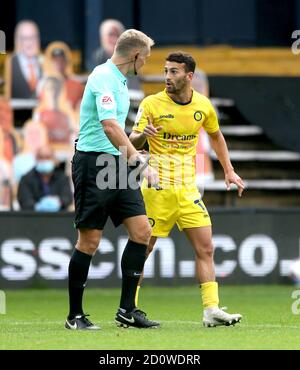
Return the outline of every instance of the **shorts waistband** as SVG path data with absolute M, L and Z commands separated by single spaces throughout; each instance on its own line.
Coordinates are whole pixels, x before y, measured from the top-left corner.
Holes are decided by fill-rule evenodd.
M 121 155 L 114 155 L 110 153 L 104 152 L 97 152 L 91 151 L 87 152 L 78 150 L 75 151 L 81 154 L 92 155 L 92 156 L 107 155 L 117 158 L 121 157 L 119 156 Z

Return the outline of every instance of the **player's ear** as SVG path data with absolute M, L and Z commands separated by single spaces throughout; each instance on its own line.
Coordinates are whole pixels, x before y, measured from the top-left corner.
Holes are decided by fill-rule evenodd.
M 188 72 L 188 74 L 187 75 L 189 80 L 191 81 L 193 78 L 194 73 L 192 72 Z

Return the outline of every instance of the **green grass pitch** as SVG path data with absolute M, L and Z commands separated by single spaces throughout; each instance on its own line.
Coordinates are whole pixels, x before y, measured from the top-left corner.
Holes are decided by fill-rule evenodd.
M 91 314 L 91 320 L 101 326 L 102 330 L 93 332 L 69 331 L 63 328 L 67 309 L 67 292 L 63 290 L 41 290 L 27 289 L 16 291 L 6 291 L 7 309 L 6 315 L 0 315 L 0 349 L 100 349 L 104 350 L 115 349 L 172 349 L 176 350 L 191 349 L 300 349 L 300 315 L 293 314 L 291 309 L 293 302 L 291 295 L 296 288 L 289 286 L 220 286 L 221 305 L 227 305 L 230 312 L 239 312 L 243 314 L 243 321 L 234 327 L 203 328 L 202 323 L 202 309 L 200 303 L 199 291 L 197 287 L 152 287 L 146 286 L 141 289 L 140 308 L 146 311 L 150 319 L 161 320 L 162 328 L 154 330 L 130 329 L 117 328 L 114 322 L 114 315 L 119 303 L 120 289 L 87 289 L 85 293 L 85 311 Z

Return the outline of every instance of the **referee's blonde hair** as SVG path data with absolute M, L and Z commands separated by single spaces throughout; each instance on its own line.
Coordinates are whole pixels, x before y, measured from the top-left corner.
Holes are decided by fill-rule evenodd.
M 115 51 L 118 55 L 122 56 L 126 56 L 130 54 L 134 50 L 150 50 L 150 48 L 154 45 L 154 41 L 152 39 L 142 32 L 134 29 L 128 29 L 122 33 L 118 39 L 115 47 Z

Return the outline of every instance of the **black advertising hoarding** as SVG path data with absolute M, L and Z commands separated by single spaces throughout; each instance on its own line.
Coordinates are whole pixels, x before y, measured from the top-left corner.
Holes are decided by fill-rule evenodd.
M 287 282 L 290 263 L 299 257 L 300 237 L 300 210 L 248 210 L 235 209 L 231 210 L 211 210 L 215 250 L 216 277 L 221 283 L 240 284 L 274 284 Z M 78 234 L 73 226 L 73 213 L 46 214 L 36 213 L 11 213 L 1 212 L 0 217 L 0 289 L 30 287 L 67 287 L 68 262 Z M 180 233 L 175 226 L 169 237 L 158 240 L 155 251 L 147 261 L 145 267 L 145 281 L 155 285 L 180 285 L 197 283 L 194 277 L 195 268 L 193 251 L 184 233 Z M 93 259 L 89 274 L 89 286 L 100 287 L 120 286 L 120 259 L 127 240 L 127 235 L 123 227 L 115 228 L 108 222 L 99 249 Z

